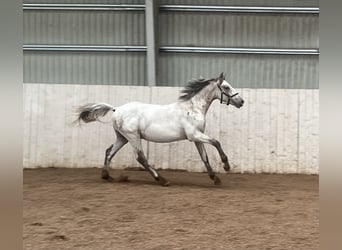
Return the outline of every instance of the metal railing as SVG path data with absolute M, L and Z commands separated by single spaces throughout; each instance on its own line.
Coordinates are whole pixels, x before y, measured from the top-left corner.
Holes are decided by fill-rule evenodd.
M 159 7 L 160 11 L 174 11 L 197 12 L 226 12 L 249 13 L 275 13 L 282 14 L 280 13 L 315 14 L 319 13 L 319 7 L 275 7 L 265 6 L 261 7 L 249 6 L 209 6 L 187 5 L 160 5 Z M 29 3 L 31 4 L 23 4 L 23 9 L 26 10 L 77 10 L 100 11 L 145 11 L 145 5 L 133 4 L 35 4 Z
M 159 49 L 160 52 L 178 53 L 205 53 L 238 54 L 263 54 L 286 55 L 319 55 L 319 49 L 291 49 L 269 48 L 235 48 L 193 47 L 160 46 Z M 146 52 L 147 50 L 146 46 L 115 46 L 81 45 L 23 45 L 23 51 L 63 51 L 96 52 Z
M 100 11 L 144 11 L 145 9 L 145 5 L 122 4 L 23 4 L 23 10 L 79 10 Z
M 160 5 L 159 7 L 161 11 L 178 11 L 201 12 L 229 12 L 252 13 L 290 13 L 313 14 L 319 13 L 319 8 L 315 7 L 260 7 L 238 6 L 206 6 L 184 5 Z M 224 48 L 202 47 L 161 46 L 158 50 L 162 52 L 179 53 L 218 53 L 241 54 L 268 54 L 291 55 L 319 55 L 319 49 L 294 49 L 272 48 Z M 23 4 L 23 10 L 77 10 L 100 11 L 145 11 L 145 5 L 125 4 Z M 34 44 L 30 45 L 23 45 L 23 51 L 71 51 L 118 52 L 147 52 L 147 46 L 115 46 L 79 45 L 39 45 Z
M 294 49 L 272 48 L 232 48 L 226 47 L 222 48 L 208 47 L 160 47 L 160 51 L 164 52 L 168 52 L 191 53 L 211 53 L 244 54 L 267 54 L 290 55 L 318 55 L 320 50 L 316 49 Z
M 83 45 L 35 45 L 31 44 L 33 45 L 23 45 L 23 50 L 26 51 L 69 51 L 92 52 L 90 51 L 97 52 L 145 52 L 146 50 L 146 46 L 115 46 Z
M 250 13 L 288 13 L 309 14 L 315 14 L 319 13 L 319 8 L 315 7 L 265 7 L 243 6 L 206 6 L 184 5 L 161 5 L 159 10 L 166 11 L 178 11 L 201 12 L 227 12 Z

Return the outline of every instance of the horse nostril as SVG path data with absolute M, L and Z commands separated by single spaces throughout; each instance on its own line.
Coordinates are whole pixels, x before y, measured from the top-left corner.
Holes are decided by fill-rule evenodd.
M 243 101 L 242 99 L 241 104 L 244 104 L 244 100 Z

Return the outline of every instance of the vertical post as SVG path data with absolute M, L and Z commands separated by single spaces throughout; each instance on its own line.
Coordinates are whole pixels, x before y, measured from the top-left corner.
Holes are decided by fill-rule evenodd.
M 156 37 L 156 26 L 157 28 L 156 22 L 158 11 L 157 0 L 145 0 L 145 14 L 146 44 L 147 50 L 146 54 L 147 70 L 147 83 L 150 88 L 149 95 L 149 101 L 151 104 L 152 98 L 152 86 L 156 86 L 157 80 L 157 65 L 156 61 L 158 57 L 158 51 L 159 49 Z M 150 151 L 150 147 L 149 149 L 150 142 L 147 142 L 147 146 L 146 153 L 147 159 L 149 159 Z
M 146 31 L 147 55 L 146 53 L 147 59 L 147 78 L 148 86 L 155 86 L 157 81 L 157 66 L 156 61 L 157 59 L 158 47 L 156 39 L 156 19 L 158 10 L 157 5 L 157 0 L 145 0 L 145 19 Z

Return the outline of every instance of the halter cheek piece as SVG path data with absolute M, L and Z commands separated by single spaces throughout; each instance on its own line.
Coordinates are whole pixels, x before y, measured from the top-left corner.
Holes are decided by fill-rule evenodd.
M 217 85 L 221 92 L 221 94 L 220 103 L 223 104 L 223 97 L 224 95 L 228 97 L 228 99 L 226 105 L 229 105 L 232 98 L 240 93 L 238 93 L 238 92 L 232 95 L 230 95 L 224 92 L 220 86 L 218 85 Z

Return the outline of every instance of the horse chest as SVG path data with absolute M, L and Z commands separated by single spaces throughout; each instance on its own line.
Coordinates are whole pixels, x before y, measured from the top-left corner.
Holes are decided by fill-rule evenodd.
M 188 124 L 188 126 L 192 126 L 197 129 L 201 131 L 204 131 L 206 123 L 206 120 L 204 115 L 200 113 L 195 112 L 191 112 L 189 111 L 186 116 L 186 120 Z

